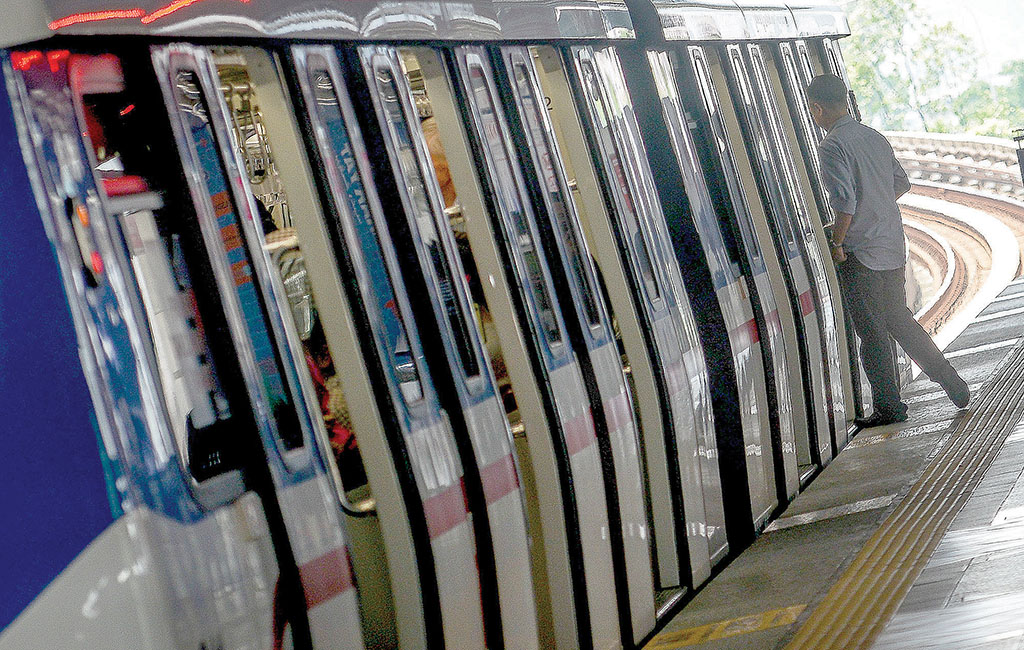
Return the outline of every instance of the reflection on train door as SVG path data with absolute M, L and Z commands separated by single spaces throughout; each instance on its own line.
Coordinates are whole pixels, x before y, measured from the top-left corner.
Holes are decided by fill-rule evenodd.
M 791 305 L 797 321 L 803 371 L 808 389 L 807 401 L 809 421 L 819 455 L 831 455 L 831 442 L 829 433 L 825 389 L 825 364 L 811 281 L 795 228 L 798 224 L 788 177 L 781 168 L 777 150 L 784 145 L 776 141 L 765 107 L 766 98 L 751 85 L 742 51 L 738 44 L 727 47 L 727 71 L 732 95 L 746 135 L 748 154 L 755 163 L 754 168 L 765 211 L 769 214 L 777 250 L 784 267 Z
M 672 435 L 665 441 L 673 444 L 679 476 L 689 560 L 693 584 L 702 582 L 710 571 L 710 550 L 706 537 L 716 524 L 721 496 L 717 464 L 703 461 L 714 457 L 715 439 L 707 369 L 683 283 L 671 253 L 664 222 L 629 101 L 617 56 L 611 48 L 595 51 L 588 47 L 575 47 L 571 49 L 579 115 L 589 127 L 593 159 L 603 173 L 610 211 L 623 265 L 630 270 L 634 299 L 639 302 L 651 334 L 652 354 L 665 372 L 661 377 Z M 731 512 L 735 519 L 735 533 L 741 536 L 751 528 L 752 516 L 745 506 Z M 760 486 L 763 480 L 761 464 L 752 465 L 756 485 Z M 746 486 L 742 486 L 740 501 L 750 504 Z M 724 519 L 727 523 L 731 511 L 727 508 Z M 760 451 L 759 444 L 749 447 Z
M 287 331 L 280 307 L 288 303 L 279 279 L 273 275 L 252 216 L 256 211 L 239 171 L 241 167 L 230 147 L 228 120 L 212 61 L 205 51 L 185 46 L 153 47 L 153 60 L 180 151 L 215 278 L 226 309 L 229 327 L 245 372 L 249 394 L 262 421 L 260 431 L 299 574 L 298 590 L 309 613 L 309 643 L 327 647 L 362 647 L 357 602 L 336 504 L 335 488 L 326 467 L 326 455 L 318 438 L 296 368 L 297 342 Z M 276 640 L 285 638 L 284 623 L 275 626 Z
M 593 268 L 576 205 L 571 192 L 574 181 L 570 181 L 559 146 L 533 59 L 535 55 L 530 49 L 521 47 L 504 47 L 501 52 L 512 104 L 518 110 L 509 112 L 511 123 L 520 125 L 518 133 L 526 150 L 522 156 L 533 160 L 539 185 L 543 187 L 541 202 L 548 207 L 548 214 L 559 223 L 555 230 L 565 230 L 565 241 L 573 251 L 569 277 L 591 278 L 590 290 L 583 292 L 583 302 L 576 301 L 577 309 L 584 308 L 587 314 L 580 322 L 592 322 L 600 318 L 596 301 L 601 295 L 596 269 L 589 273 L 579 266 L 584 263 Z M 628 377 L 641 388 L 632 394 L 646 430 L 640 432 L 646 436 L 642 448 L 647 459 L 645 480 L 652 523 L 651 533 L 658 586 L 664 589 L 680 584 L 680 555 L 686 551 L 676 546 L 685 544 L 685 529 L 676 530 L 676 523 L 683 520 L 675 515 L 683 510 L 673 497 L 680 490 L 672 489 L 669 465 L 677 461 L 668 452 L 662 429 L 662 414 L 659 394 L 645 346 L 637 358 L 629 357 Z M 642 345 L 639 327 L 635 338 L 631 336 L 631 316 L 619 324 L 625 331 L 622 343 L 627 350 L 635 341 Z M 562 70 L 560 61 L 551 50 L 544 50 L 548 55 L 545 59 Z M 623 315 L 632 307 L 632 298 L 627 297 L 627 307 L 619 306 Z M 578 237 L 578 244 L 568 244 Z
M 845 395 L 843 391 L 836 308 L 826 267 L 825 252 L 818 244 L 819 240 L 810 216 L 806 198 L 797 177 L 798 171 L 794 155 L 790 145 L 791 137 L 783 125 L 781 113 L 789 109 L 781 103 L 772 81 L 771 70 L 781 73 L 777 68 L 769 68 L 772 64 L 759 45 L 748 45 L 748 52 L 769 130 L 777 147 L 775 151 L 779 168 L 785 178 L 798 240 L 813 289 L 825 371 L 826 422 L 817 421 L 819 436 L 831 437 L 834 453 L 846 446 L 846 418 Z
M 564 326 L 551 287 L 549 275 L 530 240 L 517 230 L 512 257 L 505 257 L 504 248 L 489 226 L 482 189 L 477 183 L 482 164 L 474 161 L 462 125 L 466 120 L 457 108 L 450 78 L 437 51 L 424 48 L 400 48 L 407 90 L 417 93 L 417 110 L 422 120 L 415 141 L 421 152 L 429 152 L 431 166 L 424 168 L 438 197 L 444 201 L 450 236 L 458 238 L 464 273 L 474 289 L 474 305 L 482 326 L 491 318 L 492 298 L 495 307 L 512 308 L 515 316 L 495 326 L 499 339 L 526 346 L 535 374 L 535 385 L 525 386 L 517 379 L 509 396 L 515 401 L 522 395 L 519 389 L 545 393 L 547 420 L 557 454 L 556 461 L 565 479 L 562 494 L 571 495 L 565 504 L 574 547 L 569 547 L 567 560 L 575 567 L 572 574 L 578 638 L 568 643 L 585 647 L 615 647 L 620 645 L 615 599 L 607 597 L 614 591 L 611 543 L 596 433 L 577 361 L 568 346 Z M 510 360 L 500 343 L 493 348 L 494 359 Z M 514 202 L 516 193 L 505 190 L 501 198 Z M 477 263 L 484 264 L 488 274 L 482 277 Z M 499 236 L 503 221 L 496 222 Z
M 663 184 L 675 184 L 681 175 L 689 209 L 669 219 L 676 242 L 677 257 L 681 266 L 688 263 L 687 242 L 698 238 L 712 278 L 713 295 L 702 298 L 711 309 L 719 309 L 723 317 L 735 371 L 742 417 L 749 421 L 743 426 L 756 426 L 765 452 L 761 460 L 772 464 L 779 481 L 776 487 L 781 503 L 787 503 L 799 489 L 794 432 L 790 404 L 783 402 L 784 410 L 769 414 L 765 369 L 758 331 L 745 276 L 741 272 L 738 250 L 727 248 L 686 120 L 667 55 L 648 51 L 644 75 L 634 74 L 635 92 L 657 93 L 658 105 L 642 109 L 650 129 L 658 129 L 656 138 L 667 132 L 671 148 L 664 152 L 661 167 L 672 172 L 661 180 Z M 776 430 L 772 431 L 773 417 Z
M 620 623 L 624 646 L 640 642 L 655 625 L 653 588 L 638 448 L 629 395 L 611 336 L 593 337 L 601 322 L 593 294 L 584 298 L 589 308 L 585 326 L 580 324 L 578 311 L 567 307 L 575 302 L 568 292 L 555 293 L 555 283 L 563 270 L 543 248 L 538 218 L 526 189 L 523 171 L 512 148 L 512 136 L 500 110 L 500 101 L 488 57 L 483 49 L 466 47 L 455 50 L 456 67 L 467 100 L 464 107 L 481 161 L 481 179 L 493 201 L 491 212 L 495 217 L 495 234 L 504 240 L 505 252 L 522 283 L 533 288 L 531 306 L 549 319 L 558 313 L 575 350 L 597 430 L 609 519 Z M 604 377 L 595 376 L 593 349 L 606 366 Z M 583 326 L 592 336 L 583 341 Z
M 31 127 L 23 144 L 43 214 L 56 249 L 81 346 L 81 356 L 99 420 L 105 466 L 116 515 L 135 531 L 121 542 L 126 562 L 142 562 L 132 574 L 132 588 L 147 595 L 138 612 L 152 643 L 233 648 L 270 645 L 274 601 L 270 588 L 282 572 L 280 586 L 289 591 L 297 585 L 294 563 L 281 523 L 272 481 L 264 467 L 250 461 L 264 457 L 256 431 L 229 339 L 222 335 L 224 319 L 214 289 L 203 281 L 209 267 L 201 243 L 169 191 L 166 201 L 161 192 L 174 182 L 153 175 L 152 159 L 173 152 L 159 136 L 162 121 L 144 108 L 127 118 L 136 99 L 127 89 L 117 56 L 83 56 L 63 50 L 20 57 L 12 52 L 15 67 L 6 69 L 20 118 Z M 121 612 L 98 617 L 106 629 L 75 628 L 80 637 L 103 647 L 124 640 L 106 638 L 121 628 Z M 299 638 L 306 622 L 300 600 L 278 600 Z M 31 643 L 40 643 L 55 621 L 48 620 Z M 36 600 L 35 611 L 47 601 Z
M 847 444 L 847 404 L 844 378 L 846 374 L 844 370 L 848 365 L 841 351 L 845 349 L 845 327 L 841 327 L 842 307 L 838 299 L 839 291 L 833 261 L 818 242 L 824 241 L 825 234 L 817 224 L 829 224 L 835 220 L 821 180 L 817 142 L 821 131 L 814 123 L 808 107 L 803 81 L 790 43 L 780 43 L 774 63 L 786 100 L 786 110 L 790 114 L 793 131 L 785 130 L 783 135 L 795 137 L 803 154 L 797 173 L 804 172 L 800 177 L 814 195 L 819 218 L 817 223 L 807 220 L 808 235 L 805 246 L 816 270 L 826 357 L 829 363 L 829 379 L 830 414 L 834 445 L 837 451 Z M 805 200 L 800 202 L 805 212 L 809 209 Z M 795 163 L 795 157 L 790 149 L 790 158 Z
M 701 145 L 701 158 L 716 198 L 715 205 L 731 207 L 724 221 L 730 224 L 734 238 L 744 251 L 744 262 L 752 279 L 759 330 L 768 343 L 761 348 L 765 357 L 764 366 L 769 376 L 769 396 L 779 420 L 780 430 L 787 426 L 783 418 L 789 418 L 796 445 L 797 461 L 801 480 L 810 472 L 817 461 L 812 451 L 807 416 L 806 394 L 801 379 L 793 386 L 793 378 L 802 378 L 801 367 L 796 349 L 795 326 L 788 299 L 784 297 L 781 309 L 776 294 L 786 293 L 774 247 L 770 241 L 762 248 L 743 186 L 717 91 L 712 81 L 705 51 L 697 46 L 687 47 L 686 60 L 681 53 L 675 57 L 675 68 L 684 101 L 690 114 L 702 117 L 692 123 L 696 142 Z M 773 286 L 772 277 L 778 277 L 779 289 Z
M 451 373 L 450 389 L 456 396 L 456 431 L 466 429 L 463 457 L 467 470 L 467 490 L 476 525 L 489 646 L 498 648 L 503 642 L 509 647 L 527 647 L 537 644 L 536 616 L 534 612 L 524 507 L 509 427 L 478 328 L 458 244 L 447 219 L 456 212 L 451 188 L 447 195 L 434 175 L 445 151 L 425 138 L 414 112 L 410 79 L 416 72 L 417 82 L 435 78 L 426 69 L 438 62 L 432 51 L 380 47 L 362 51 L 364 69 L 376 79 L 376 90 L 371 89 L 380 120 L 387 123 L 386 142 L 407 221 L 390 223 L 395 239 L 412 243 L 425 285 L 422 289 L 438 327 L 439 348 L 444 350 Z M 430 88 L 424 87 L 417 100 L 432 113 Z M 488 554 L 493 544 L 497 564 L 483 552 L 486 544 Z M 387 74 L 396 81 L 386 87 L 381 79 Z M 480 485 L 478 494 L 473 494 L 471 480 Z

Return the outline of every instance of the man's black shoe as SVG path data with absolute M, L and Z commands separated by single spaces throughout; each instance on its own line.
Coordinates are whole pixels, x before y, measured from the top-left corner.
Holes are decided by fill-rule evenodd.
M 854 419 L 854 424 L 863 428 L 869 428 L 904 422 L 908 420 L 908 414 L 901 412 L 891 413 L 887 413 L 876 411 L 869 416 Z

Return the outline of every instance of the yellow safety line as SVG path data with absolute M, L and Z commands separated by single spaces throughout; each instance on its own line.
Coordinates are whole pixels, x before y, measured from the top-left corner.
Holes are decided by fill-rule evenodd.
M 806 607 L 806 605 L 797 605 L 695 627 L 659 634 L 646 646 L 644 650 L 671 650 L 734 636 L 792 624 Z
M 907 496 L 868 541 L 811 614 L 787 646 L 787 650 L 811 650 L 869 648 L 902 602 L 953 519 L 957 515 L 992 462 L 1006 437 L 1024 415 L 1024 347 L 1018 346 L 979 392 L 984 395 L 967 417 L 954 421 L 955 430 Z

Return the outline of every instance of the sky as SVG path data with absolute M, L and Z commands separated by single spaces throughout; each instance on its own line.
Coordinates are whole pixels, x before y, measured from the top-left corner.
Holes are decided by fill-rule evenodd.
M 917 6 L 936 23 L 952 22 L 960 31 L 971 37 L 979 54 L 979 75 L 989 82 L 997 81 L 998 71 L 1007 60 L 1024 59 L 1024 0 L 918 0 Z M 858 0 L 849 0 L 848 4 L 853 4 Z
M 1024 0 L 919 0 L 918 6 L 935 17 L 937 22 L 951 22 L 961 31 L 971 37 L 980 55 L 979 74 L 987 80 L 993 81 L 1004 62 L 1017 58 L 1024 59 Z

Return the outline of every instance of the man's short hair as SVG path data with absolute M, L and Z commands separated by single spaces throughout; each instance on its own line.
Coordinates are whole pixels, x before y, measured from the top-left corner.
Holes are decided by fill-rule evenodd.
M 817 103 L 829 108 L 846 106 L 848 98 L 847 88 L 843 80 L 837 75 L 829 73 L 814 77 L 805 90 L 809 102 Z

